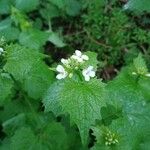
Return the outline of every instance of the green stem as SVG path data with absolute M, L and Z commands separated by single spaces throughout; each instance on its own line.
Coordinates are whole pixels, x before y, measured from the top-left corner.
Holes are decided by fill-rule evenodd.
M 79 71 L 77 71 L 77 74 L 80 80 L 80 81 L 84 81 L 83 78 L 83 77 Z
M 56 69 L 54 68 L 50 68 L 49 66 L 49 70 L 56 72 Z

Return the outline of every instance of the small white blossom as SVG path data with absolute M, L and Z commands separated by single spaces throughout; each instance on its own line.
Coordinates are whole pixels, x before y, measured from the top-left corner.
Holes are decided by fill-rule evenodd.
M 144 75 L 147 77 L 150 77 L 150 73 L 148 73 Z
M 136 72 L 132 72 L 132 75 L 137 75 L 137 73 Z
M 85 81 L 89 81 L 91 77 L 95 77 L 95 72 L 93 66 L 89 66 L 88 68 L 83 70 L 82 73 L 85 79 Z
M 69 63 L 68 59 L 66 59 L 62 58 L 61 61 L 62 64 L 66 65 L 70 64 Z
M 56 69 L 59 74 L 55 77 L 60 80 L 66 78 L 68 74 L 65 70 L 63 66 L 62 65 L 58 65 L 56 68 Z
M 74 55 L 73 55 L 70 57 L 76 60 L 81 63 L 85 61 L 85 60 L 89 60 L 89 57 L 86 55 L 82 54 L 82 52 L 78 50 L 76 50 Z
M 3 48 L 0 48 L 0 55 L 4 52 Z

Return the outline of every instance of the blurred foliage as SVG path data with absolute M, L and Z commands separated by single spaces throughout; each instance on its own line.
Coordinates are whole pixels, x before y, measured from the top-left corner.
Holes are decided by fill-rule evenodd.
M 103 150 L 135 150 L 139 149 L 146 150 L 150 145 L 149 133 L 150 121 L 150 108 L 149 104 L 150 96 L 149 91 L 150 79 L 145 75 L 149 75 L 150 55 L 150 17 L 149 19 L 150 4 L 149 0 L 50 0 L 0 0 L 0 47 L 4 49 L 3 53 L 0 57 L 0 149 L 3 150 L 55 150 L 86 150 L 90 148 L 96 150 L 102 149 Z M 96 68 L 98 68 L 97 77 L 101 77 L 109 82 L 106 84 L 99 79 L 95 79 L 89 83 L 77 82 L 70 80 L 63 82 L 55 82 L 54 74 L 49 67 L 55 67 L 58 59 L 68 57 L 75 49 L 79 49 L 89 56 L 90 62 L 87 66 L 91 64 Z M 108 140 L 114 133 L 113 140 L 119 140 L 114 142 Z M 114 80 L 108 81 L 116 75 L 118 74 Z M 106 135 L 108 131 L 109 136 Z

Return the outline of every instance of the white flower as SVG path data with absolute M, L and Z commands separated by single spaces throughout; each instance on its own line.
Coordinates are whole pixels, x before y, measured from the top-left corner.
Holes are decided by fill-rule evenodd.
M 91 77 L 95 77 L 95 72 L 93 66 L 89 66 L 88 68 L 83 70 L 82 73 L 85 79 L 85 81 L 89 81 Z
M 136 72 L 132 72 L 132 75 L 137 75 L 137 73 Z
M 4 52 L 3 48 L 0 48 L 0 55 Z
M 69 60 L 67 59 L 62 58 L 61 61 L 62 64 L 67 65 L 69 64 Z
M 59 74 L 55 77 L 60 80 L 61 79 L 63 79 L 67 77 L 68 73 L 67 73 L 62 65 L 58 65 L 56 68 L 56 69 Z
M 150 77 L 150 73 L 148 73 L 144 75 L 147 77 Z
M 89 59 L 90 58 L 86 55 L 83 55 L 81 51 L 77 50 L 76 50 L 74 55 L 73 55 L 70 57 L 76 60 L 81 63 L 81 62 L 85 62 L 84 61 Z

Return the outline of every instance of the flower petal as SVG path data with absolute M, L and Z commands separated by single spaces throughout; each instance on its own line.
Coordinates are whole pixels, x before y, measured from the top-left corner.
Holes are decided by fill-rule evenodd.
M 92 71 L 89 73 L 90 77 L 95 77 L 95 71 Z
M 58 65 L 56 68 L 57 71 L 60 72 L 64 72 L 65 70 L 63 66 L 62 65 Z
M 89 81 L 90 79 L 90 78 L 88 75 L 84 76 L 85 80 L 85 81 Z
M 81 57 L 82 55 L 81 51 L 77 50 L 75 52 L 76 56 Z
M 71 58 L 76 59 L 78 59 L 78 56 L 74 55 L 72 55 Z
M 87 70 L 85 68 L 82 72 L 83 76 L 86 76 L 87 74 Z
M 79 63 L 83 62 L 83 59 L 79 57 L 78 56 L 77 60 Z
M 88 71 L 92 71 L 94 67 L 93 66 L 89 66 L 88 69 Z
M 59 80 L 63 79 L 63 75 L 61 74 L 59 74 L 55 77 Z
M 89 57 L 86 55 L 82 55 L 82 59 L 85 60 L 89 60 Z
M 66 65 L 70 62 L 66 59 L 62 58 L 61 61 L 62 64 Z

